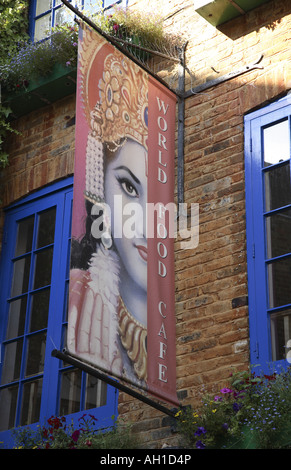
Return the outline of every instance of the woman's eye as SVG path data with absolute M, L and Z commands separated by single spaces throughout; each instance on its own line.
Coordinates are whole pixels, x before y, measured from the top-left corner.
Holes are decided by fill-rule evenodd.
M 121 180 L 120 183 L 122 188 L 125 192 L 125 193 L 131 197 L 138 197 L 138 193 L 135 187 L 127 180 Z

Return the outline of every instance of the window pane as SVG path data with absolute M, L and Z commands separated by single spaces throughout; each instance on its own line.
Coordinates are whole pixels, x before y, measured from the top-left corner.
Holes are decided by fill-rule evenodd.
M 73 17 L 68 8 L 62 6 L 56 10 L 55 15 L 54 26 L 60 25 L 66 23 L 73 23 Z
M 40 252 L 36 255 L 35 266 L 34 285 L 34 289 L 39 289 L 37 288 L 43 287 L 50 284 L 51 280 L 51 274 L 53 254 L 53 246 Z
M 290 287 L 291 283 L 291 257 L 287 257 L 289 258 L 278 260 L 273 262 L 268 265 L 269 296 L 269 304 L 270 308 L 273 308 L 285 305 L 291 303 L 291 291 Z
M 38 232 L 37 249 L 53 243 L 54 242 L 55 224 L 56 210 L 57 209 L 53 208 L 49 210 L 41 213 L 39 216 Z
M 31 307 L 30 324 L 29 331 L 31 332 L 46 328 L 47 327 L 48 315 L 50 295 L 50 289 L 47 289 L 34 293 L 31 298 Z
M 10 343 L 5 346 L 4 361 L 3 366 L 1 383 L 4 384 L 17 380 L 20 378 L 21 361 L 22 357 L 22 353 L 23 339 L 16 341 Z
M 291 192 L 290 169 L 290 164 L 288 164 L 274 168 L 270 170 L 265 173 L 265 210 L 268 211 L 273 210 L 291 203 Z
M 13 428 L 15 425 L 16 410 L 18 393 L 18 385 L 0 390 L 0 431 L 1 431 Z
M 291 209 L 289 209 L 266 217 L 266 223 L 267 245 L 267 254 L 268 258 L 276 257 L 291 252 Z
M 39 420 L 39 416 L 41 401 L 42 379 L 31 382 L 25 383 L 23 387 L 22 403 L 21 408 L 21 414 L 20 425 L 26 425 L 34 423 Z
M 52 6 L 52 0 L 37 0 L 36 9 L 36 16 L 37 16 L 49 10 Z
M 71 246 L 71 242 L 69 239 L 68 244 L 68 249 L 67 254 L 68 252 L 67 260 L 66 275 L 67 279 L 69 279 L 70 273 L 70 254 Z
M 67 325 L 64 325 L 62 329 L 61 347 L 61 349 L 66 349 L 67 347 Z M 62 367 L 64 367 L 68 366 L 68 362 L 66 365 L 63 360 L 61 368 Z
M 15 300 L 10 303 L 9 311 L 8 324 L 6 336 L 6 339 L 11 339 L 18 336 L 23 335 L 24 331 L 26 312 L 27 296 L 22 297 L 22 298 Z
M 15 256 L 19 256 L 28 252 L 31 251 L 32 247 L 33 234 L 34 222 L 34 216 L 32 216 L 28 218 L 23 220 L 18 223 L 17 238 L 15 254 Z
M 264 166 L 268 166 L 286 160 L 290 158 L 289 126 L 288 119 L 268 127 L 263 130 L 264 148 Z
M 104 8 L 109 6 L 115 3 L 115 1 L 113 0 L 104 0 Z
M 71 370 L 62 373 L 61 382 L 60 408 L 60 415 L 64 415 L 69 414 L 80 411 L 80 404 L 81 386 L 82 372 L 79 370 Z
M 273 361 L 285 359 L 288 351 L 287 348 L 287 343 L 291 338 L 291 310 L 287 310 L 282 313 L 271 315 L 271 330 L 272 352 L 272 359 Z
M 90 12 L 91 13 L 99 11 L 101 7 L 100 8 L 101 2 L 97 2 L 96 0 L 84 0 L 84 8 L 85 12 L 86 10 Z M 78 2 L 81 6 L 81 0 L 78 0 Z M 111 0 L 111 4 L 112 2 L 112 0 Z
M 69 281 L 66 281 L 65 288 L 65 293 L 66 291 L 65 298 L 63 313 L 64 319 L 62 319 L 66 322 L 68 322 L 68 308 L 69 290 Z
M 19 295 L 28 291 L 30 268 L 31 255 L 24 256 L 25 257 L 14 262 L 13 269 L 14 269 L 13 273 L 12 288 L 11 297 Z
M 45 353 L 46 339 L 46 333 L 44 333 L 31 336 L 28 340 L 26 360 L 26 368 L 25 377 L 29 377 L 43 372 L 44 366 Z
M 40 18 L 35 21 L 35 30 L 34 41 L 39 41 L 47 37 L 48 33 L 48 32 L 51 28 L 51 13 Z
M 106 405 L 106 396 L 107 388 L 106 383 L 94 377 L 87 375 L 86 394 L 85 409 L 89 409 Z

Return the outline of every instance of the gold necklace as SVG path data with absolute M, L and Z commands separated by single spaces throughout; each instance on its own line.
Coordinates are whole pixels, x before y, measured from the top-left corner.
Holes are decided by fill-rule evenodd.
M 146 327 L 136 320 L 133 316 L 127 309 L 121 297 L 119 297 L 118 319 L 119 321 L 119 331 L 121 342 L 133 364 L 134 370 L 139 379 L 146 381 L 147 379 L 147 349 L 146 347 L 147 331 Z

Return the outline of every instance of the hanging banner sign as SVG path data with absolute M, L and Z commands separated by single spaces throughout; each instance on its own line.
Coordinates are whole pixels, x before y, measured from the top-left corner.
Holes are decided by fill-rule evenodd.
M 79 41 L 76 128 L 75 170 L 67 346 L 69 353 L 115 377 L 122 379 L 170 403 L 178 405 L 176 390 L 176 349 L 174 287 L 174 233 L 170 224 L 174 217 L 174 176 L 176 96 L 93 30 L 82 24 L 80 28 Z

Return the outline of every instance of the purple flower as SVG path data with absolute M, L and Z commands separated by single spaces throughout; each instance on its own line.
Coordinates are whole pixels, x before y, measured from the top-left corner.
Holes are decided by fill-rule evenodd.
M 203 427 L 198 427 L 198 428 L 194 435 L 197 436 L 199 436 L 206 433 L 207 432 L 205 428 Z
M 219 391 L 224 394 L 230 393 L 234 392 L 230 389 L 228 388 L 224 388 Z
M 66 66 L 70 66 L 71 64 L 70 60 L 69 62 L 68 60 L 66 63 Z
M 205 448 L 205 444 L 201 441 L 200 440 L 196 442 L 196 448 L 199 449 L 203 449 Z
M 214 399 L 215 402 L 220 401 L 222 401 L 222 397 L 218 396 L 215 396 Z
M 233 395 L 235 399 L 238 398 L 242 398 L 243 400 L 244 396 L 245 390 L 241 390 L 239 391 L 235 391 L 234 390 Z
M 241 405 L 235 402 L 234 404 L 233 402 L 233 410 L 234 412 L 238 412 L 241 407 Z
M 227 430 L 229 426 L 228 425 L 227 423 L 224 423 L 222 426 L 223 429 L 226 430 Z

